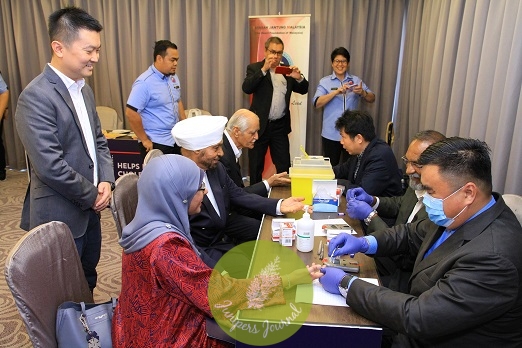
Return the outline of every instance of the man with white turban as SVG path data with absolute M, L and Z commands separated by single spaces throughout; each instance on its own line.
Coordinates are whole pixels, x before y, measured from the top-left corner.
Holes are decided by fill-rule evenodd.
M 223 254 L 237 244 L 256 239 L 260 224 L 259 220 L 231 212 L 231 205 L 248 208 L 261 213 L 275 216 L 296 212 L 304 208 L 303 199 L 291 197 L 284 200 L 272 199 L 249 193 L 239 187 L 230 179 L 224 166 L 219 160 L 223 155 L 222 144 L 223 132 L 228 119 L 223 116 L 196 116 L 177 123 L 172 130 L 172 134 L 178 146 L 182 148 L 182 155 L 193 160 L 205 173 L 204 179 L 208 192 L 203 201 L 201 212 L 190 217 L 191 233 L 196 244 L 214 260 L 218 260 Z

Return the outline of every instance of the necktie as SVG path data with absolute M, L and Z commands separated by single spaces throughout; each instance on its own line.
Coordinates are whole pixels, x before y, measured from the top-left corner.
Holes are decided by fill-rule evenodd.
M 354 173 L 354 182 L 355 180 L 360 166 L 362 155 L 362 154 L 358 155 L 357 156 L 357 162 L 356 167 Z

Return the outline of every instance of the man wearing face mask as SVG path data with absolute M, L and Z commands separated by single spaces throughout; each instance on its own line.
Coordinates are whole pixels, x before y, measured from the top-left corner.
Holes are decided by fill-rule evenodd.
M 357 238 L 347 234 L 341 234 L 329 243 L 329 253 L 335 256 L 363 252 L 369 255 L 388 256 L 403 254 L 417 255 L 410 282 L 409 294 L 400 293 L 362 281 L 335 268 L 323 268 L 320 282 L 327 291 L 343 295 L 348 305 L 359 314 L 399 333 L 394 340 L 395 346 L 449 347 L 466 346 L 522 347 L 522 253 L 522 228 L 516 217 L 498 193 L 492 191 L 491 163 L 488 144 L 478 140 L 454 137 L 434 143 L 423 152 L 418 161 L 421 171 L 421 181 L 426 190 L 423 200 L 429 219 L 374 232 L 368 236 Z
M 432 144 L 446 138 L 443 134 L 433 130 L 426 130 L 418 133 L 414 136 L 405 154 L 402 158 L 406 168 L 405 172 L 409 177 L 409 186 L 404 195 L 392 197 L 380 197 L 368 195 L 361 186 L 347 191 L 347 213 L 351 218 L 363 220 L 367 226 L 365 234 L 369 234 L 389 227 L 382 218 L 393 220 L 395 225 L 413 222 L 427 218 L 427 214 L 422 203 L 422 198 L 425 192 L 420 180 L 420 167 L 417 162 L 423 151 Z M 400 255 L 392 257 L 376 257 L 375 260 L 382 284 L 392 289 L 406 293 L 408 292 L 408 282 L 415 261 L 414 257 Z

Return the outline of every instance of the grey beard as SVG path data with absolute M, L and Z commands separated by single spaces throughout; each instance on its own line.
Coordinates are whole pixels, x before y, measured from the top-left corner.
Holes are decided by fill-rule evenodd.
M 420 182 L 416 184 L 415 184 L 413 179 L 412 181 L 412 175 L 410 175 L 409 186 L 411 188 L 417 191 L 424 190 L 424 186 Z M 414 179 L 418 179 L 420 178 L 416 178 Z

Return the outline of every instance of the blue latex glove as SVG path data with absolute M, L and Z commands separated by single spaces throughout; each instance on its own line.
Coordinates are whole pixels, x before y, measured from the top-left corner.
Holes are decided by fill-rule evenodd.
M 347 208 L 346 210 L 349 216 L 354 219 L 363 220 L 368 217 L 368 216 L 373 210 L 373 208 L 365 202 L 354 199 L 347 201 Z
M 350 189 L 349 189 L 346 196 L 347 196 L 349 200 L 351 200 L 356 199 L 356 200 L 365 202 L 369 205 L 372 205 L 373 201 L 373 196 L 370 195 L 365 192 L 363 188 L 359 187 L 356 188 Z
M 331 239 L 328 248 L 328 256 L 332 256 L 332 252 L 334 257 L 338 256 L 347 255 L 349 254 L 352 258 L 354 253 L 361 252 L 366 252 L 370 246 L 364 237 L 359 238 L 346 233 L 342 233 L 337 236 Z
M 324 275 L 318 279 L 322 285 L 325 290 L 331 293 L 336 294 L 340 294 L 339 289 L 339 284 L 346 273 L 342 270 L 338 268 L 330 267 L 325 267 L 320 270 Z

